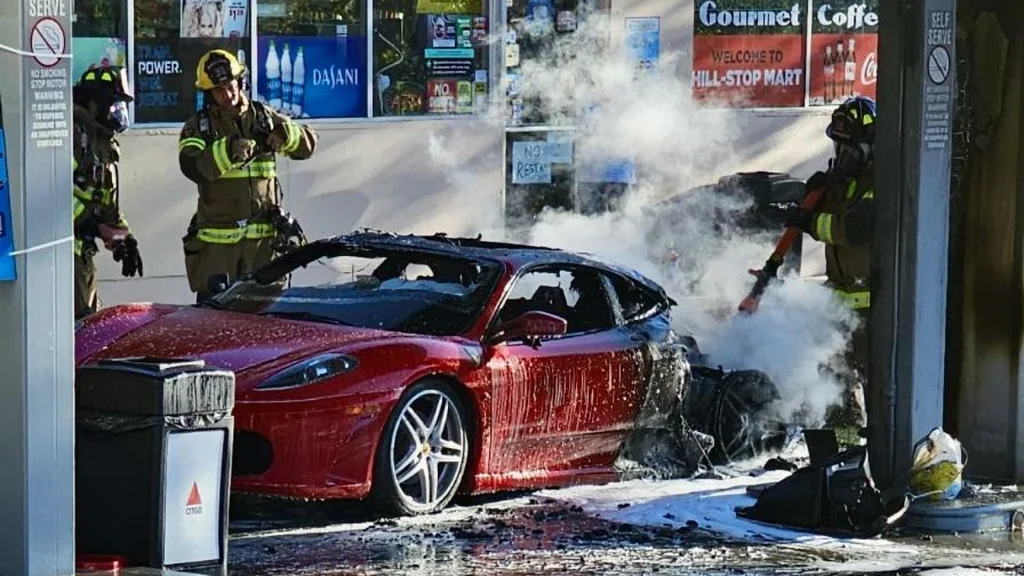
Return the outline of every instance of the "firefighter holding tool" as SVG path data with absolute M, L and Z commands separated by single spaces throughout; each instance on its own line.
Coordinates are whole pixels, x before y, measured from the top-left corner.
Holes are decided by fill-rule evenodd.
M 873 100 L 863 97 L 855 97 L 843 102 L 834 112 L 825 134 L 833 140 L 835 153 L 828 173 L 818 172 L 808 180 L 808 190 L 822 189 L 822 196 L 814 208 L 796 210 L 787 224 L 801 230 L 825 245 L 827 284 L 858 316 L 858 326 L 852 335 L 848 361 L 858 376 L 850 391 L 859 426 L 864 426 L 863 391 L 860 381 L 867 372 L 869 358 L 867 325 L 871 302 L 870 284 L 871 248 L 874 214 L 873 199 L 874 179 L 873 148 L 875 141 L 876 108 Z
M 204 93 L 204 106 L 184 126 L 179 137 L 179 165 L 183 174 L 197 185 L 199 197 L 196 212 L 183 239 L 186 271 L 190 287 L 200 303 L 208 297 L 210 279 L 224 275 L 232 281 L 305 242 L 301 228 L 295 220 L 281 210 L 281 188 L 277 176 L 276 155 L 282 155 L 294 160 L 309 159 L 317 147 L 318 137 L 315 131 L 247 97 L 240 84 L 247 70 L 233 54 L 216 48 L 204 54 L 197 65 L 195 86 Z
M 115 136 L 125 131 L 129 123 L 127 103 L 132 101 L 133 95 L 128 85 L 126 71 L 120 67 L 93 67 L 83 74 L 73 89 L 73 195 L 75 306 L 75 318 L 78 320 L 98 310 L 98 297 L 95 256 L 99 251 L 96 240 L 101 240 L 116 262 L 121 263 L 121 274 L 126 277 L 143 276 L 143 265 L 137 242 L 119 208 L 120 186 L 118 170 L 120 148 Z

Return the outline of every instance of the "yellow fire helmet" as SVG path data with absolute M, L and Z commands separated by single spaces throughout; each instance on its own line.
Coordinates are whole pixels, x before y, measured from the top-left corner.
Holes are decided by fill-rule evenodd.
M 201 57 L 197 65 L 195 87 L 207 91 L 226 84 L 243 76 L 246 71 L 245 66 L 239 62 L 235 55 L 223 49 L 215 49 L 208 52 Z

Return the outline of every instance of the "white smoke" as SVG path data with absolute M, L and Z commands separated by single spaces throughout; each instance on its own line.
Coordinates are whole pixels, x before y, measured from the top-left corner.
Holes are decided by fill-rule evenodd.
M 590 162 L 622 157 L 635 161 L 637 181 L 618 210 L 592 215 L 547 209 L 527 231 L 510 239 L 592 253 L 638 270 L 660 283 L 680 304 L 672 311 L 677 332 L 695 336 L 706 354 L 727 369 L 763 369 L 777 384 L 782 392 L 784 418 L 800 417 L 803 424 L 819 424 L 828 406 L 839 401 L 841 388 L 836 379 L 821 372 L 845 349 L 854 319 L 827 289 L 811 281 L 791 278 L 772 284 L 755 315 L 739 316 L 736 307 L 754 283 L 748 269 L 762 267 L 781 231 L 758 236 L 732 229 L 722 216 L 735 215 L 747 205 L 733 197 L 701 193 L 699 201 L 686 203 L 686 208 L 669 212 L 658 201 L 719 179 L 718 168 L 745 135 L 745 119 L 736 113 L 699 111 L 678 65 L 689 53 L 661 53 L 659 67 L 639 80 L 621 45 L 603 45 L 603 39 L 618 33 L 608 17 L 593 13 L 574 34 L 559 35 L 540 59 L 522 62 L 520 86 L 524 101 L 540 104 L 554 124 L 574 124 L 574 161 L 577 169 Z M 459 173 L 456 160 L 445 156 L 446 144 L 433 139 L 431 147 L 437 161 L 448 168 L 459 199 L 465 197 L 475 208 L 480 194 L 475 178 Z M 499 240 L 494 224 L 501 217 L 493 199 L 489 210 L 460 211 L 469 217 L 460 226 Z M 505 118 L 494 116 L 486 121 L 503 124 Z M 678 255 L 674 264 L 665 260 L 667 253 Z M 503 40 L 493 47 L 503 49 Z

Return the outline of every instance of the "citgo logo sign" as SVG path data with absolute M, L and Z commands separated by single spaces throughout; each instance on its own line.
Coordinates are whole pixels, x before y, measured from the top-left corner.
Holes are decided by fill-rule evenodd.
M 198 488 L 197 483 L 194 482 L 186 504 L 185 513 L 190 516 L 194 516 L 202 514 L 202 502 Z

